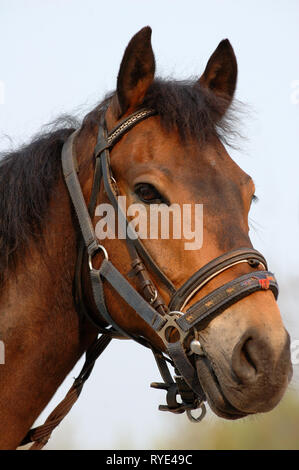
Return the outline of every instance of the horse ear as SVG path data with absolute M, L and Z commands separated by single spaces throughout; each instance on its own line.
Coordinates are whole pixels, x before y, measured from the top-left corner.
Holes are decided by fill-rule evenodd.
M 237 79 L 237 61 L 232 47 L 229 41 L 226 39 L 221 41 L 209 60 L 205 70 L 198 82 L 201 86 L 209 89 L 216 95 L 228 99 L 228 106 L 232 100 L 235 91 Z
M 120 110 L 120 115 L 123 115 L 127 110 L 132 110 L 143 101 L 143 99 L 149 87 L 153 80 L 155 71 L 155 60 L 151 44 L 151 35 L 152 31 L 150 27 L 144 27 L 131 39 L 125 51 L 121 64 L 117 80 L 117 94 Z

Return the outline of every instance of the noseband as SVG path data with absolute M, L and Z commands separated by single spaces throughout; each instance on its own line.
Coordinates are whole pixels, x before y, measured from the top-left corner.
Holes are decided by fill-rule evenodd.
M 152 349 L 164 383 L 151 383 L 152 387 L 167 390 L 167 405 L 160 405 L 159 409 L 179 413 L 186 411 L 189 418 L 193 421 L 200 421 L 205 415 L 205 395 L 198 378 L 195 363 L 196 355 L 205 355 L 198 338 L 198 331 L 206 326 L 207 322 L 240 300 L 257 291 L 271 289 L 276 299 L 278 295 L 278 286 L 273 274 L 267 271 L 266 259 L 257 251 L 251 248 L 242 248 L 223 254 L 199 269 L 178 290 L 160 268 L 131 227 L 117 198 L 120 193 L 110 165 L 110 152 L 114 145 L 133 127 L 143 120 L 156 114 L 154 110 L 141 109 L 120 122 L 112 131 L 108 133 L 105 124 L 100 125 L 94 154 L 95 162 L 95 169 L 90 200 L 87 208 L 78 177 L 78 167 L 74 147 L 75 140 L 79 131 L 75 131 L 65 143 L 62 152 L 62 164 L 64 177 L 80 226 L 80 236 L 74 283 L 74 298 L 79 315 L 87 316 L 102 335 L 91 350 L 87 352 L 86 362 L 77 380 L 81 387 L 90 373 L 96 359 L 113 338 L 130 338 Z M 140 293 L 136 290 L 111 262 L 104 246 L 98 243 L 92 222 L 102 181 L 105 193 L 116 211 L 122 225 L 126 231 L 126 244 L 131 260 L 131 270 L 128 276 L 136 278 Z M 105 301 L 104 286 L 108 282 L 127 304 L 150 326 L 163 342 L 165 353 L 156 349 L 146 338 L 124 331 L 111 316 Z M 199 300 L 183 312 L 190 301 L 208 282 L 223 272 L 240 263 L 246 263 L 255 270 L 239 277 L 221 286 Z M 96 312 L 87 307 L 84 301 L 82 275 L 84 263 L 88 263 L 89 272 Z M 168 291 L 170 296 L 170 303 L 166 303 L 152 279 L 150 273 L 154 274 Z M 94 257 L 101 253 L 103 259 L 98 270 L 93 265 Z M 201 407 L 201 415 L 196 419 L 190 411 Z M 169 362 L 174 368 L 176 374 L 173 379 L 168 367 Z M 176 401 L 179 394 L 182 402 Z

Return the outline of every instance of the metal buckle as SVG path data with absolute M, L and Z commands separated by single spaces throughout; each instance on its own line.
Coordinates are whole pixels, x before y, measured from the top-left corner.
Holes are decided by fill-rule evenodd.
M 158 292 L 156 288 L 154 289 L 154 293 L 153 297 L 149 300 L 149 302 L 151 305 L 156 301 L 158 296 Z
M 99 244 L 96 248 L 92 253 L 88 255 L 88 263 L 90 271 L 93 271 L 94 269 L 93 265 L 92 264 L 92 259 L 96 253 L 97 254 L 100 249 L 104 255 L 104 256 L 107 261 L 109 260 L 108 253 L 105 247 L 104 246 Z
M 183 343 L 187 335 L 189 335 L 190 331 L 185 332 L 181 329 L 176 320 L 181 316 L 185 314 L 184 313 L 180 311 L 172 311 L 168 313 L 163 317 L 166 320 L 163 326 L 160 330 L 155 332 L 158 334 L 165 345 L 167 347 L 170 343 L 167 339 L 166 335 L 166 331 L 171 327 L 178 331 L 178 332 L 180 336 L 179 340 L 182 344 Z

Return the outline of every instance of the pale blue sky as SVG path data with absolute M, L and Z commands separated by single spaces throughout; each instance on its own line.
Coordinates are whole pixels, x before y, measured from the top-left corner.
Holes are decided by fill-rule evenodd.
M 256 184 L 256 193 L 260 200 L 253 208 L 251 215 L 257 231 L 252 231 L 252 242 L 268 259 L 271 268 L 284 286 L 298 273 L 299 205 L 298 185 L 299 171 L 298 139 L 299 129 L 299 105 L 291 101 L 292 83 L 299 80 L 299 0 L 242 0 L 212 0 L 208 2 L 191 0 L 111 1 L 75 0 L 0 0 L 0 35 L 1 53 L 0 84 L 4 85 L 4 103 L 0 104 L 0 151 L 12 146 L 7 136 L 11 137 L 14 146 L 24 142 L 43 125 L 62 113 L 78 113 L 81 117 L 110 90 L 114 88 L 121 58 L 125 47 L 132 35 L 147 24 L 153 28 L 153 44 L 159 75 L 181 78 L 200 75 L 210 55 L 223 38 L 228 38 L 234 47 L 239 66 L 237 98 L 250 106 L 250 116 L 244 116 L 243 132 L 248 140 L 241 143 L 242 152 L 230 152 L 243 169 L 250 173 Z M 153 435 L 163 429 L 172 428 L 183 416 L 161 415 L 156 406 L 165 399 L 163 393 L 149 389 L 149 383 L 159 378 L 154 362 L 148 351 L 130 342 L 112 344 L 100 360 L 78 404 L 54 436 L 50 447 L 54 448 L 59 436 L 74 443 L 77 448 L 114 447 L 119 436 L 128 438 L 128 446 L 145 448 Z M 290 309 L 283 315 L 294 339 L 299 339 L 297 302 L 291 300 Z M 57 395 L 56 401 L 72 383 L 70 377 Z M 294 298 L 299 298 L 296 290 Z

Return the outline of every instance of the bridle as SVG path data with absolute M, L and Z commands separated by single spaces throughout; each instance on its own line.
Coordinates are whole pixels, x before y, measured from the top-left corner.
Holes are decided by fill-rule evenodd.
M 207 322 L 240 300 L 259 290 L 271 290 L 277 299 L 278 293 L 278 286 L 273 274 L 267 271 L 266 259 L 257 251 L 251 248 L 242 248 L 223 254 L 199 269 L 177 290 L 171 281 L 160 268 L 131 227 L 117 198 L 119 194 L 117 182 L 113 176 L 110 163 L 110 152 L 114 146 L 132 127 L 156 114 L 155 110 L 141 109 L 122 120 L 112 131 L 108 133 L 104 121 L 99 127 L 97 142 L 94 152 L 95 166 L 92 189 L 89 203 L 87 208 L 78 177 L 78 168 L 74 144 L 79 131 L 75 131 L 64 144 L 62 152 L 62 163 L 63 173 L 68 191 L 79 222 L 80 234 L 74 282 L 74 297 L 78 314 L 89 319 L 96 327 L 101 335 L 87 352 L 84 367 L 64 400 L 49 417 L 45 424 L 30 431 L 21 444 L 35 440 L 34 448 L 42 448 L 50 436 L 52 431 L 67 413 L 79 395 L 85 381 L 88 377 L 97 358 L 113 338 L 131 338 L 152 350 L 164 383 L 152 383 L 152 387 L 167 390 L 167 405 L 160 405 L 159 409 L 179 413 L 186 411 L 189 418 L 196 422 L 202 420 L 205 414 L 205 395 L 198 378 L 195 365 L 196 356 L 205 354 L 198 339 L 198 330 L 206 326 Z M 97 199 L 102 183 L 107 197 L 117 213 L 121 223 L 127 233 L 126 244 L 131 260 L 131 270 L 128 276 L 137 278 L 139 293 L 111 262 L 105 247 L 98 242 L 92 222 L 95 211 Z M 165 352 L 160 351 L 145 338 L 125 331 L 118 325 L 110 314 L 105 299 L 104 286 L 108 282 L 128 305 L 150 326 L 163 342 Z M 252 268 L 263 268 L 241 276 L 216 289 L 196 302 L 184 312 L 182 311 L 193 297 L 198 292 L 211 280 L 224 271 L 240 263 L 246 263 Z M 82 277 L 87 262 L 94 302 L 97 308 L 96 313 L 86 305 Z M 160 294 L 150 275 L 151 271 L 168 291 L 171 299 L 168 305 Z M 100 253 L 103 259 L 98 270 L 93 265 L 94 256 Z M 200 416 L 196 418 L 190 412 L 198 408 L 202 409 Z M 172 377 L 168 367 L 168 362 L 174 367 L 176 376 Z M 177 396 L 181 396 L 181 402 L 177 401 Z

